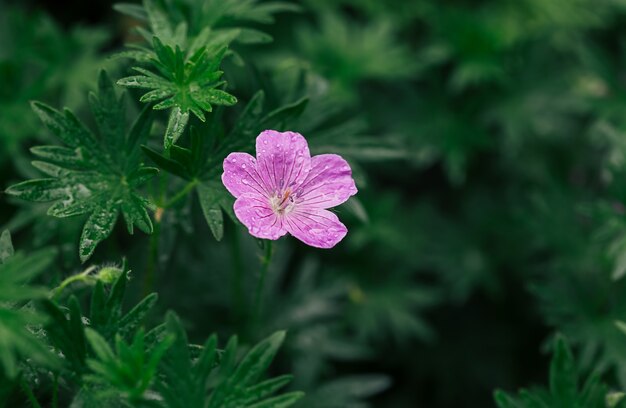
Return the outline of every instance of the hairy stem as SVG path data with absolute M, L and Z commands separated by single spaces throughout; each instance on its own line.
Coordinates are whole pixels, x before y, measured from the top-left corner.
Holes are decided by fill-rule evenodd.
M 91 272 L 93 272 L 96 268 L 95 266 L 91 266 L 84 271 L 79 274 L 71 276 L 62 281 L 60 285 L 55 288 L 51 290 L 51 295 L 52 299 L 58 299 L 61 294 L 66 287 L 75 282 L 80 282 L 78 281 L 87 282 L 94 280 L 90 276 Z

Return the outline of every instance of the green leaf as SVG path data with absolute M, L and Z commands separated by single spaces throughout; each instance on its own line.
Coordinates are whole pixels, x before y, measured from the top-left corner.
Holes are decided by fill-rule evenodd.
M 89 383 L 104 388 L 105 394 L 118 395 L 129 404 L 135 406 L 148 404 L 149 398 L 146 394 L 149 388 L 156 379 L 156 373 L 157 367 L 167 349 L 172 345 L 175 338 L 168 336 L 148 351 L 145 346 L 145 335 L 141 328 L 135 335 L 131 343 L 127 344 L 119 335 L 115 337 L 115 351 L 111 348 L 106 339 L 93 329 L 87 328 L 85 333 L 96 358 L 86 360 L 91 372 L 83 377 Z
M 148 314 L 154 307 L 159 298 L 156 292 L 148 295 L 136 305 L 125 315 L 120 318 L 118 322 L 118 326 L 121 334 L 126 336 L 135 331 L 140 325 Z
M 164 144 L 165 149 L 170 149 L 182 134 L 189 120 L 189 111 L 183 112 L 182 111 L 180 106 L 175 106 L 170 113 L 165 135 Z
M 73 380 L 77 380 L 81 376 L 85 369 L 85 362 L 86 356 L 84 327 L 79 305 L 75 298 L 70 300 L 70 312 L 67 314 L 53 302 L 49 300 L 44 300 L 39 303 L 39 308 L 49 316 L 49 322 L 45 326 L 48 339 L 55 349 L 61 352 L 64 357 L 64 361 L 69 367 Z
M 97 283 L 92 292 L 92 301 L 90 311 L 90 317 L 91 327 L 96 330 L 109 341 L 112 341 L 117 334 L 128 339 L 141 324 L 143 320 L 154 307 L 158 299 L 157 293 L 153 293 L 146 296 L 129 311 L 125 315 L 123 312 L 123 299 L 125 294 L 129 271 L 125 270 L 117 278 L 108 296 L 104 293 L 104 285 L 100 282 Z
M 147 20 L 148 16 L 144 8 L 140 5 L 129 3 L 118 3 L 113 5 L 113 9 L 121 13 L 135 18 L 142 21 Z
M 171 148 L 183 133 L 189 121 L 191 112 L 202 121 L 206 120 L 204 112 L 211 112 L 213 105 L 232 106 L 238 101 L 235 97 L 220 89 L 224 82 L 219 80 L 222 74 L 219 70 L 219 66 L 226 53 L 226 46 L 208 47 L 204 45 L 184 53 L 179 46 L 162 42 L 163 38 L 172 38 L 171 30 L 163 28 L 168 24 L 161 18 L 156 17 L 162 14 L 151 1 L 145 4 L 155 35 L 152 40 L 153 51 L 149 60 L 152 70 L 134 67 L 141 74 L 120 79 L 117 83 L 122 86 L 149 90 L 139 100 L 145 103 L 159 102 L 152 109 L 171 109 L 164 138 L 164 146 L 166 150 Z
M 96 356 L 101 360 L 114 359 L 114 352 L 104 338 L 94 330 L 90 328 L 86 328 L 85 333 L 86 337 Z
M 622 392 L 612 392 L 606 395 L 606 404 L 607 408 L 616 408 L 620 402 L 622 402 L 624 398 L 626 395 L 626 393 Z
M 263 130 L 269 128 L 273 129 L 282 127 L 287 121 L 300 116 L 305 109 L 308 103 L 308 97 L 304 97 L 296 101 L 276 109 L 267 114 L 261 121 L 259 125 Z
M 8 230 L 4 230 L 0 236 L 0 263 L 3 263 L 10 257 L 14 254 L 14 250 L 11 239 L 10 233 Z
M 262 3 L 256 0 L 248 1 L 236 1 L 204 2 L 201 6 L 191 7 L 184 3 L 174 2 L 159 3 L 145 0 L 142 7 L 124 3 L 116 5 L 114 9 L 148 23 L 151 33 L 145 32 L 144 36 L 148 39 L 153 35 L 159 36 L 169 44 L 188 45 L 196 42 L 207 43 L 207 37 L 227 38 L 228 42 L 236 40 L 243 43 L 265 43 L 272 40 L 270 35 L 248 26 L 262 24 L 272 24 L 275 20 L 274 14 L 286 12 L 297 12 L 301 10 L 300 6 L 287 2 L 272 2 Z M 179 27 L 184 26 L 184 31 Z
M 162 154 L 152 149 L 147 146 L 142 146 L 142 149 L 146 155 L 151 160 L 162 169 L 170 173 L 182 178 L 189 181 L 192 177 L 189 170 L 181 163 L 173 159 Z
M 232 212 L 233 201 L 232 197 L 225 189 L 221 183 L 217 182 L 206 182 L 198 184 L 197 188 L 198 196 L 204 217 L 212 232 L 216 240 L 219 241 L 223 238 L 223 215 L 221 211 Z
M 80 260 L 84 262 L 91 257 L 98 243 L 104 240 L 110 235 L 117 220 L 119 210 L 116 207 L 114 200 L 108 200 L 93 209 L 91 214 L 84 226 L 80 241 L 79 250 Z
M 155 174 L 157 170 L 143 167 L 139 160 L 136 145 L 148 135 L 151 124 L 148 110 L 144 110 L 128 133 L 122 128 L 125 121 L 122 99 L 117 97 L 112 84 L 103 71 L 98 82 L 98 94 L 90 94 L 90 104 L 98 129 L 97 136 L 89 130 L 68 111 L 62 113 L 40 103 L 34 103 L 33 108 L 43 122 L 68 147 L 48 146 L 34 148 L 33 152 L 46 161 L 33 163 L 50 177 L 22 182 L 7 189 L 7 193 L 29 201 L 44 202 L 53 202 L 47 214 L 57 217 L 67 217 L 90 213 L 84 226 L 79 245 L 79 253 L 82 263 L 90 258 L 98 244 L 109 236 L 121 211 L 128 229 L 132 234 L 134 224 L 147 233 L 152 233 L 152 223 L 147 212 L 153 205 L 139 194 L 138 188 Z
M 285 338 L 285 332 L 281 331 L 274 334 L 257 345 L 250 350 L 239 365 L 233 377 L 233 381 L 240 385 L 249 384 L 258 380 L 259 376 L 266 371 Z
M 272 396 L 291 381 L 292 376 L 286 375 L 258 382 L 259 378 L 267 369 L 284 338 L 284 332 L 278 332 L 251 349 L 238 365 L 236 361 L 237 351 L 237 341 L 235 336 L 230 339 L 221 360 L 217 359 L 217 338 L 213 335 L 206 342 L 197 358 L 193 356 L 187 343 L 187 336 L 178 317 L 169 311 L 165 324 L 167 332 L 175 338 L 174 342 L 162 359 L 161 376 L 156 387 L 165 400 L 165 405 L 172 408 L 197 407 L 216 407 L 225 408 L 248 407 L 288 407 L 295 403 L 304 394 L 296 392 Z
M 247 406 L 249 408 L 285 408 L 289 407 L 293 405 L 299 400 L 303 398 L 305 394 L 302 392 L 290 392 L 285 394 L 270 398 L 260 402 Z
M 494 398 L 497 406 L 500 408 L 522 408 L 513 398 L 501 390 L 497 390 L 494 394 Z
M 27 285 L 28 281 L 45 271 L 51 264 L 56 255 L 54 250 L 41 250 L 28 256 L 18 253 L 5 257 L 0 266 L 0 366 L 7 378 L 15 378 L 19 372 L 18 361 L 28 358 L 48 368 L 59 368 L 59 362 L 41 338 L 36 337 L 33 333 L 32 327 L 46 322 L 46 316 L 37 312 L 26 306 L 20 307 L 14 302 L 21 302 L 45 298 L 49 292 L 45 289 Z M 0 250 L 6 254 L 13 252 L 9 234 L 6 230 L 0 237 Z
M 583 387 L 579 390 L 577 371 L 575 361 L 571 351 L 566 341 L 561 335 L 557 335 L 554 341 L 553 355 L 550 367 L 550 383 L 549 390 L 542 387 L 535 387 L 530 390 L 521 389 L 516 397 L 498 389 L 493 395 L 498 408 L 571 408 L 604 407 L 607 402 L 608 387 L 600 382 L 600 377 L 596 374 L 590 375 Z
M 296 392 L 273 397 L 268 396 L 275 392 L 289 381 L 290 377 L 282 377 L 257 384 L 260 377 L 268 368 L 285 337 L 285 332 L 277 332 L 252 348 L 244 357 L 239 364 L 235 363 L 236 338 L 231 338 L 220 363 L 220 376 L 221 380 L 210 397 L 209 408 L 233 408 L 241 406 L 253 406 L 266 407 L 275 406 L 286 407 L 291 405 L 304 395 Z
M 24 286 L 29 280 L 39 275 L 50 266 L 56 255 L 56 251 L 52 249 L 45 249 L 32 253 L 28 256 L 18 253 L 6 259 L 0 266 L 0 302 L 9 302 L 39 298 L 46 295 L 48 291 L 42 288 L 36 288 L 29 286 Z
M 275 109 L 264 115 L 263 112 L 265 96 L 264 91 L 258 91 L 248 103 L 237 119 L 236 124 L 229 133 L 227 137 L 217 148 L 215 152 L 207 162 L 204 167 L 204 176 L 208 179 L 214 179 L 217 175 L 218 170 L 222 168 L 221 163 L 228 154 L 233 151 L 251 151 L 254 145 L 254 141 L 260 132 L 267 129 L 281 129 L 286 123 L 291 121 L 301 115 L 308 103 L 308 98 L 302 98 L 294 102 Z
M 574 406 L 577 393 L 577 375 L 573 355 L 568 345 L 562 337 L 558 336 L 555 342 L 555 348 L 550 367 L 550 391 L 560 406 Z

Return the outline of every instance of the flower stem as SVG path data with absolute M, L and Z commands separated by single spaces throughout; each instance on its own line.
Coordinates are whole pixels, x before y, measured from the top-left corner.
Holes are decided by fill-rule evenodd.
M 233 279 L 232 284 L 234 317 L 237 325 L 241 325 L 243 316 L 246 312 L 246 307 L 244 303 L 242 280 L 243 272 L 243 267 L 241 259 L 241 253 L 239 239 L 239 237 L 236 230 L 231 233 L 231 244 L 233 268 Z
M 194 179 L 190 181 L 177 193 L 163 204 L 162 208 L 170 208 L 179 201 L 187 196 L 187 195 L 198 183 L 198 179 Z
M 151 293 L 154 288 L 154 279 L 158 261 L 158 253 L 160 237 L 162 213 L 163 213 L 162 208 L 158 208 L 155 216 L 155 220 L 153 232 L 150 236 L 148 257 L 143 283 L 143 288 L 142 292 L 144 297 Z
M 265 243 L 265 252 L 263 257 L 261 260 L 261 270 L 256 290 L 255 303 L 254 302 L 255 308 L 254 313 L 255 317 L 254 321 L 257 323 L 261 315 L 262 297 L 264 289 L 265 281 L 273 253 L 273 248 L 272 241 L 266 240 Z
M 84 271 L 78 274 L 69 277 L 62 281 L 60 285 L 50 291 L 52 299 L 58 299 L 61 294 L 66 287 L 75 282 L 81 281 L 86 282 L 90 280 L 90 275 L 96 268 L 95 266 L 91 266 Z

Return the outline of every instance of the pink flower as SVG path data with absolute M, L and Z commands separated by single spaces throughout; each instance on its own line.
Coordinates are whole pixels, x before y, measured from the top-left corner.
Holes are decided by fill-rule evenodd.
M 333 212 L 326 210 L 344 202 L 357 191 L 348 163 L 340 155 L 324 154 L 311 157 L 307 142 L 303 136 L 294 132 L 280 132 L 267 129 L 256 138 L 257 159 L 246 153 L 237 152 L 231 153 L 224 161 L 223 184 L 237 199 L 234 205 L 234 210 L 237 217 L 248 229 L 251 235 L 259 238 L 275 240 L 288 233 L 309 245 L 321 248 L 332 248 L 347 234 L 347 229 Z

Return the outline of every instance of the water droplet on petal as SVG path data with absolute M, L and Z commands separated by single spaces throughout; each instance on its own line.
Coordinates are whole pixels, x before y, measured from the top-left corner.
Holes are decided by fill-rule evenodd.
M 265 140 L 262 142 L 266 145 L 269 143 L 267 142 L 269 141 Z
M 247 178 L 243 178 L 241 182 L 246 185 L 250 184 L 249 183 L 249 180 Z
M 244 163 L 240 166 L 245 169 L 246 168 L 246 164 Z

